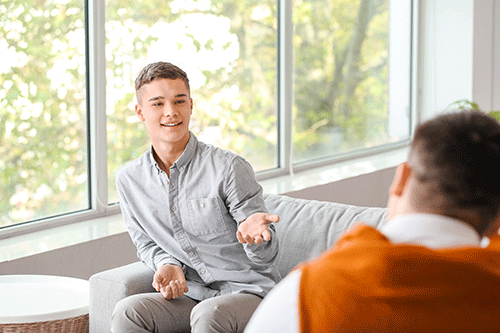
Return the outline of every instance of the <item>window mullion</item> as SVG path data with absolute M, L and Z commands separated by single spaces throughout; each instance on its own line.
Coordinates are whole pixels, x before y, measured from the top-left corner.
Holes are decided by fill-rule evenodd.
M 288 173 L 292 173 L 293 164 L 292 157 L 293 113 L 293 73 L 294 69 L 293 62 L 293 33 L 292 10 L 292 1 L 286 0 L 279 0 L 279 29 L 278 33 L 279 47 L 278 68 L 279 90 L 279 108 L 278 112 L 279 116 L 279 137 L 280 161 L 279 161 L 281 169 Z
M 89 88 L 90 110 L 89 114 L 90 146 L 90 168 L 91 200 L 91 207 L 96 210 L 101 212 L 106 210 L 108 205 L 107 192 L 107 143 L 106 120 L 106 68 L 105 45 L 105 0 L 89 0 Z

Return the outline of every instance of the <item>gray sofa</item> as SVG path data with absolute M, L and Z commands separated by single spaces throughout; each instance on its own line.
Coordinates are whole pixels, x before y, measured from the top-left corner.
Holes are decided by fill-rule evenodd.
M 299 263 L 313 258 L 330 247 L 341 234 L 353 224 L 361 221 L 378 228 L 386 221 L 386 208 L 380 208 L 360 207 L 349 205 L 318 201 L 297 199 L 281 195 L 265 195 L 266 205 L 269 211 L 280 216 L 280 222 L 275 225 L 280 244 L 280 248 L 276 263 L 283 277 Z M 110 332 L 110 320 L 115 304 L 121 299 L 134 294 L 154 291 L 151 285 L 154 272 L 147 267 L 140 261 L 132 264 L 98 273 L 90 277 L 90 301 L 89 305 L 90 317 L 90 333 L 97 333 Z

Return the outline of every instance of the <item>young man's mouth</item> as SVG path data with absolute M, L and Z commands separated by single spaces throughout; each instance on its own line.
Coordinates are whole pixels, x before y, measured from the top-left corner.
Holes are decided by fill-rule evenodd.
M 175 123 L 162 123 L 161 126 L 166 127 L 174 127 L 179 125 L 182 124 L 182 121 Z

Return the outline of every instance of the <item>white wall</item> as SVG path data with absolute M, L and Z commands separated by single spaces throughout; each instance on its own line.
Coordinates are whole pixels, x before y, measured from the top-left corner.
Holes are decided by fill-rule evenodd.
M 425 120 L 444 109 L 452 102 L 463 99 L 467 99 L 478 103 L 483 110 L 500 109 L 500 0 L 421 0 L 420 24 L 419 55 L 419 101 L 422 112 L 420 120 Z
M 473 98 L 483 110 L 488 111 L 492 109 L 500 110 L 500 0 L 476 0 L 474 4 L 474 22 L 473 43 L 475 52 L 473 54 L 473 88 L 472 92 Z
M 426 0 L 421 2 L 422 9 L 419 28 L 421 33 L 419 41 L 420 67 L 419 78 L 421 105 L 422 114 L 420 120 L 430 119 L 434 114 L 443 110 L 452 102 L 463 99 L 472 99 L 473 52 L 472 48 L 473 36 L 473 14 L 474 0 Z
M 495 110 L 500 110 L 500 0 L 494 0 L 493 17 L 493 25 L 492 29 L 493 33 L 493 47 L 492 62 L 493 66 L 492 75 L 493 99 L 492 103 L 491 108 Z

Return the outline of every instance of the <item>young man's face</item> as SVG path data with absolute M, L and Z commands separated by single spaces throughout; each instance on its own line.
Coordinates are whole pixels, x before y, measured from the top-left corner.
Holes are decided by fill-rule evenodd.
M 192 113 L 193 104 L 189 90 L 181 79 L 169 80 L 171 79 L 157 79 L 141 87 L 138 99 L 138 103 L 135 108 L 137 114 L 140 120 L 144 122 L 153 145 L 174 145 L 185 146 L 189 139 L 189 127 L 190 117 Z

